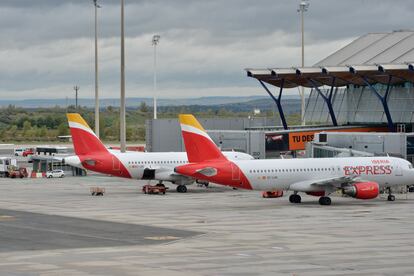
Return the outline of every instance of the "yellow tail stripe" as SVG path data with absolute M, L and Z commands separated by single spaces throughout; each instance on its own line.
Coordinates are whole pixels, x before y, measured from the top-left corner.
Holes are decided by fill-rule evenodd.
M 204 129 L 194 116 L 191 114 L 179 114 L 179 118 L 180 124 L 183 124 L 191 126 L 198 129 L 202 131 L 206 131 Z
M 67 113 L 67 118 L 69 122 L 73 122 L 78 123 L 90 129 L 89 125 L 87 123 L 82 117 L 80 114 L 76 113 Z

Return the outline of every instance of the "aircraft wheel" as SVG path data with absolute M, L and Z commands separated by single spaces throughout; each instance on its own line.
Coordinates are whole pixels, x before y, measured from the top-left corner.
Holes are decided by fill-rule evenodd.
M 331 199 L 328 197 L 327 197 L 323 196 L 325 197 L 320 197 L 319 202 L 320 205 L 331 205 Z
M 289 201 L 292 203 L 301 203 L 301 196 L 297 194 L 292 194 L 291 196 L 290 194 Z
M 387 200 L 390 201 L 395 201 L 395 196 L 393 195 L 388 195 L 388 196 Z
M 177 185 L 176 191 L 180 193 L 186 193 L 187 191 L 187 187 L 184 185 L 179 185 L 178 187 Z

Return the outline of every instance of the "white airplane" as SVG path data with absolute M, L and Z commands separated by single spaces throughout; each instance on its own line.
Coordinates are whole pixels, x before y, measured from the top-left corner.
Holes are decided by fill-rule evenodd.
M 63 158 L 65 163 L 77 167 L 82 168 L 101 173 L 120 177 L 145 180 L 156 180 L 160 181 L 160 186 L 163 181 L 171 182 L 177 185 L 177 191 L 184 193 L 187 191 L 186 185 L 192 184 L 196 179 L 175 173 L 173 168 L 178 165 L 188 163 L 186 152 L 130 152 L 122 153 L 118 150 L 111 150 L 107 149 L 80 115 L 76 113 L 69 113 L 67 116 L 76 155 Z M 253 157 L 247 154 L 238 152 L 223 152 L 224 155 L 231 160 L 240 160 L 253 159 Z
M 185 114 L 179 116 L 184 142 L 190 164 L 177 166 L 175 172 L 186 176 L 211 182 L 245 189 L 265 191 L 294 191 L 289 198 L 291 203 L 301 203 L 301 198 L 298 192 L 302 192 L 319 197 L 319 204 L 324 205 L 331 205 L 331 200 L 328 195 L 339 190 L 349 196 L 360 199 L 371 199 L 378 196 L 380 187 L 389 187 L 388 201 L 394 201 L 395 197 L 391 192 L 390 187 L 400 185 L 409 185 L 414 183 L 414 172 L 412 164 L 403 159 L 391 157 L 359 157 L 337 158 L 295 159 L 251 160 L 230 160 L 223 155 L 193 115 Z

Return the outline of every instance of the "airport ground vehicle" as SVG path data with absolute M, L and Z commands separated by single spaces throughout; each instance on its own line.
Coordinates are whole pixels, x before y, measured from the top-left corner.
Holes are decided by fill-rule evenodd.
M 0 176 L 3 177 L 9 177 L 10 170 L 14 168 L 17 168 L 17 159 L 8 157 L 0 157 Z
M 25 149 L 23 148 L 15 148 L 14 151 L 14 155 L 17 156 L 22 156 Z
M 165 194 L 168 188 L 169 187 L 166 187 L 162 184 L 152 185 L 148 184 L 143 186 L 142 191 L 146 194 Z
M 14 167 L 16 168 L 11 168 L 9 172 L 9 177 L 12 178 L 21 178 L 28 177 L 28 173 L 26 168 L 20 168 Z
M 30 155 L 33 155 L 35 151 L 35 149 L 31 148 L 15 148 L 14 151 L 14 155 L 17 156 L 21 156 L 26 157 Z
M 94 196 L 103 196 L 105 193 L 105 188 L 95 187 L 91 187 L 90 190 L 91 195 Z
M 105 146 L 94 133 L 83 118 L 78 113 L 71 113 L 67 115 L 76 156 L 64 157 L 65 163 L 76 167 L 114 176 L 135 179 L 150 180 L 167 181 L 177 185 L 177 192 L 187 192 L 186 185 L 192 184 L 197 179 L 175 173 L 174 167 L 188 162 L 186 152 L 127 152 L 123 153 L 118 150 L 108 150 Z M 240 160 L 253 159 L 253 157 L 247 154 L 239 152 L 228 151 L 222 153 L 231 160 Z
M 262 197 L 265 198 L 275 198 L 282 197 L 283 195 L 283 191 L 275 190 L 277 191 L 266 191 L 262 192 Z
M 64 171 L 59 169 L 58 170 L 54 170 L 46 172 L 46 177 L 49 178 L 63 178 L 65 175 Z
M 25 149 L 22 154 L 23 157 L 26 157 L 34 154 L 34 150 L 31 148 L 27 148 L 29 149 Z
M 264 191 L 285 190 L 294 191 L 289 198 L 291 203 L 301 203 L 300 191 L 318 197 L 320 205 L 331 205 L 331 200 L 329 195 L 339 190 L 344 194 L 359 199 L 371 199 L 378 196 L 380 188 L 389 187 L 388 201 L 394 201 L 395 197 L 391 192 L 391 186 L 411 185 L 414 179 L 414 170 L 412 164 L 403 159 L 388 156 L 332 158 L 245 160 L 228 160 L 220 151 L 196 119 L 191 114 L 184 114 L 179 116 L 185 146 L 190 164 L 177 166 L 174 172 L 198 179 L 239 188 Z

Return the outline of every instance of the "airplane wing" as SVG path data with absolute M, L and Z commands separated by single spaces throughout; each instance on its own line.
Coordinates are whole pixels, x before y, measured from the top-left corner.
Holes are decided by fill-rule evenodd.
M 345 184 L 345 185 L 358 182 L 362 182 L 365 181 L 356 176 L 344 176 L 342 177 L 337 177 L 322 179 L 314 179 L 297 182 L 290 185 L 289 189 L 295 191 L 310 192 L 314 191 L 327 190 L 335 190 L 339 188 Z
M 171 168 L 159 167 L 152 167 L 154 168 L 150 168 L 155 170 L 155 179 L 160 180 L 169 181 L 183 185 L 187 185 L 193 183 L 194 179 L 190 177 L 179 174 L 174 172 Z

